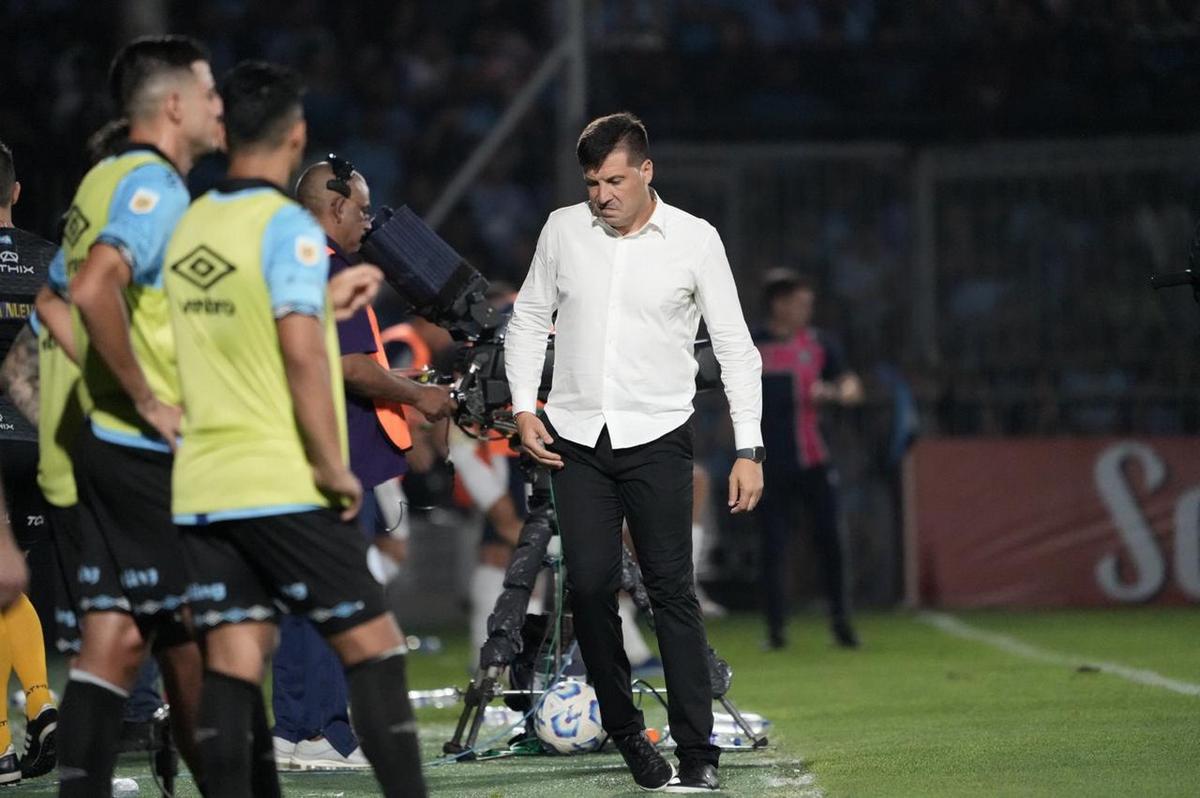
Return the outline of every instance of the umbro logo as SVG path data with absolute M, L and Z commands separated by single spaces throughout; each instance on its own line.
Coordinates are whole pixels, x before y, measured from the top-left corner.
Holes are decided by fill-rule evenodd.
M 234 266 L 205 245 L 200 245 L 183 258 L 171 265 L 170 270 L 202 290 L 206 291 L 223 278 L 236 270 Z
M 63 222 L 63 237 L 72 248 L 77 244 L 83 234 L 90 226 L 90 222 L 77 205 L 72 205 L 64 217 Z

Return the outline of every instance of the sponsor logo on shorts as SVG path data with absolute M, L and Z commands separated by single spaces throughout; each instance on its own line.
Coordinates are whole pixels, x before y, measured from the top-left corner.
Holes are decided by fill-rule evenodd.
M 188 591 L 188 600 L 193 602 L 205 600 L 217 602 L 225 601 L 227 594 L 227 590 L 226 585 L 222 582 L 204 584 L 194 583 L 189 586 Z
M 159 573 L 156 568 L 140 569 L 134 569 L 126 569 L 121 572 L 121 583 L 127 589 L 132 589 L 140 587 L 151 587 L 156 586 L 159 582 Z
M 286 596 L 296 601 L 302 601 L 306 599 L 308 595 L 308 589 L 306 584 L 302 582 L 298 582 L 293 584 L 280 586 L 280 591 Z

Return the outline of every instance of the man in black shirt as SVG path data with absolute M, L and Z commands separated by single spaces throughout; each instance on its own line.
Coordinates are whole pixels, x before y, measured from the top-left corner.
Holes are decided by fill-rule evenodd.
M 44 281 L 57 247 L 35 235 L 13 227 L 12 208 L 20 196 L 11 150 L 0 142 L 0 361 L 6 365 L 0 372 L 0 444 L 5 452 L 4 493 L 9 499 L 7 506 L 0 502 L 0 512 L 7 513 L 17 545 L 26 552 L 44 537 L 45 509 L 37 482 L 38 447 L 36 427 L 25 417 L 36 418 L 37 390 L 37 341 L 28 323 L 37 291 Z M 0 657 L 0 685 L 8 685 L 9 666 L 16 671 L 25 692 L 28 721 L 25 746 L 18 758 L 7 729 L 6 715 L 0 710 L 0 784 L 10 785 L 24 778 L 43 775 L 53 769 L 57 713 L 48 686 L 44 641 L 40 621 L 30 600 L 22 594 L 0 612 L 0 634 L 7 642 L 8 655 Z M 34 582 L 43 587 L 51 583 L 45 579 Z

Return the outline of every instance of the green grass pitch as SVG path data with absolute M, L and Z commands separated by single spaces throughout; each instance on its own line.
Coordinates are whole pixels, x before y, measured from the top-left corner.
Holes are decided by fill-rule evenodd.
M 864 648 L 850 652 L 831 647 L 820 618 L 798 618 L 791 624 L 788 649 L 771 653 L 760 651 L 761 624 L 756 617 L 735 617 L 709 624 L 711 641 L 735 669 L 732 697 L 743 711 L 762 713 L 773 722 L 769 749 L 725 754 L 721 766 L 724 794 L 739 796 L 1135 796 L 1200 795 L 1200 697 L 1136 683 L 1094 669 L 1032 659 L 944 633 L 909 613 L 877 613 L 859 619 Z M 1200 685 L 1200 614 L 1193 609 L 1133 609 L 1106 612 L 966 613 L 955 616 L 974 627 L 1080 661 L 1103 661 L 1151 671 L 1181 682 Z M 426 777 L 433 796 L 638 796 L 615 752 L 572 757 L 535 757 L 427 767 Z M 410 671 L 414 689 L 465 685 L 467 650 L 462 635 L 450 635 L 443 653 L 411 656 Z M 284 775 L 285 795 L 354 797 L 377 794 L 370 777 L 340 773 Z M 437 758 L 458 714 L 456 709 L 420 709 L 422 744 L 430 761 Z M 143 758 L 123 758 L 119 774 L 137 779 L 142 798 L 157 796 Z M 54 780 L 43 778 L 0 794 L 53 795 Z M 661 727 L 664 714 L 647 699 L 647 722 Z M 195 796 L 191 783 L 183 779 L 178 795 Z M 55 662 L 56 687 L 61 687 L 62 665 Z

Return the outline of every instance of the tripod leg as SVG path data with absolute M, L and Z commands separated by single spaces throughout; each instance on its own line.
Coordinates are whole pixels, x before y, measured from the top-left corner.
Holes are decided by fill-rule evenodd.
M 167 714 L 170 709 L 165 707 L 157 712 L 154 721 L 158 731 L 155 742 L 157 746 L 153 759 L 153 768 L 164 796 L 175 795 L 175 780 L 178 770 L 179 754 L 173 740 L 173 736 Z
M 742 729 L 753 742 L 753 749 L 765 747 L 768 743 L 768 737 L 758 737 L 733 703 L 727 696 L 722 696 L 718 699 L 726 710 L 734 719 L 735 723 Z

